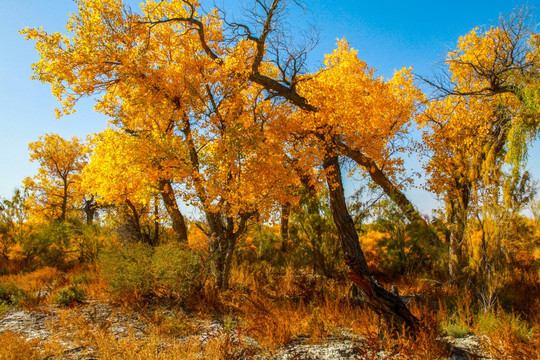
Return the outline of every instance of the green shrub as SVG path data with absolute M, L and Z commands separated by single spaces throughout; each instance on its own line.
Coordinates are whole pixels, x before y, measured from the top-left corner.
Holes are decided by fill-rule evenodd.
M 94 277 L 87 274 L 77 274 L 72 277 L 71 282 L 74 284 L 88 284 L 94 281 L 95 280 Z
M 49 266 L 61 269 L 69 268 L 71 260 L 68 255 L 71 251 L 75 239 L 80 236 L 80 230 L 77 223 L 66 221 L 64 222 L 54 222 L 37 226 L 33 232 L 27 234 L 22 242 L 23 254 L 36 266 Z
M 129 293 L 134 293 L 140 295 L 147 295 L 151 294 L 154 288 L 154 277 L 152 271 L 152 258 L 153 250 L 149 245 L 142 243 L 136 243 L 126 246 L 114 247 L 100 256 L 100 262 L 102 270 L 102 275 L 104 279 L 109 285 L 114 295 L 120 296 Z
M 81 236 L 77 237 L 77 241 L 75 245 L 76 250 L 78 255 L 78 261 L 82 263 L 94 263 L 97 261 L 99 253 L 101 252 L 107 240 L 107 236 L 103 229 L 95 225 L 89 225 L 83 224 L 80 226 L 81 230 Z
M 9 309 L 9 305 L 5 302 L 4 301 L 0 301 L 0 317 L 2 317 Z
M 507 313 L 501 310 L 497 311 L 491 311 L 479 314 L 477 318 L 477 324 L 478 328 L 482 333 L 487 335 L 504 332 L 508 333 L 518 339 L 525 340 L 532 334 L 532 330 L 528 323 L 517 315 L 513 313 Z
M 75 303 L 80 303 L 84 300 L 85 296 L 85 290 L 75 285 L 70 285 L 70 286 L 60 289 L 56 295 L 54 299 L 54 303 L 61 305 L 69 305 Z
M 449 336 L 456 338 L 461 338 L 466 336 L 470 333 L 470 329 L 468 325 L 461 321 L 450 320 L 445 324 L 443 325 L 443 329 L 445 333 Z
M 192 294 L 195 289 L 202 286 L 203 270 L 203 264 L 201 254 L 184 246 L 177 244 L 167 244 L 157 247 L 153 255 L 152 264 L 156 283 L 162 291 L 176 295 L 177 297 L 184 298 Z
M 4 284 L 0 284 L 0 302 L 4 303 L 8 305 L 17 305 L 23 299 L 25 295 L 23 291 L 16 286 L 15 284 L 11 283 Z
M 103 277 L 109 285 L 114 295 L 118 296 L 132 294 L 143 296 L 162 294 L 174 296 L 181 299 L 185 298 L 201 287 L 204 277 L 204 264 L 200 253 L 178 244 L 166 244 L 153 248 L 143 243 L 136 243 L 111 249 L 100 257 L 100 261 Z

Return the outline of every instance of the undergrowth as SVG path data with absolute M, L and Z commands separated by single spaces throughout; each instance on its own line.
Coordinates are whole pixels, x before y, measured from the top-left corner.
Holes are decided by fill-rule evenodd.
M 240 359 L 251 358 L 254 354 L 271 355 L 293 344 L 315 344 L 347 339 L 356 343 L 355 350 L 359 358 L 374 359 L 447 359 L 451 351 L 445 339 L 475 336 L 479 344 L 478 355 L 502 359 L 528 359 L 539 358 L 540 343 L 538 317 L 522 315 L 499 306 L 484 312 L 470 292 L 460 291 L 456 286 L 428 287 L 424 281 L 407 279 L 404 283 L 392 279 L 404 293 L 415 294 L 410 303 L 411 310 L 421 321 L 420 330 L 413 336 L 399 335 L 383 327 L 381 319 L 368 308 L 360 306 L 349 298 L 349 283 L 344 279 L 330 279 L 314 274 L 308 269 L 296 269 L 290 266 L 274 267 L 258 264 L 237 266 L 233 269 L 231 289 L 220 292 L 210 280 L 197 284 L 200 288 L 179 302 L 176 297 L 157 296 L 141 298 L 126 296 L 121 301 L 110 293 L 108 284 L 101 279 L 99 269 L 93 266 L 74 268 L 67 273 L 47 268 L 24 274 L 0 276 L 0 318 L 12 307 L 22 307 L 33 310 L 39 310 L 52 303 L 67 305 L 84 299 L 112 303 L 120 311 L 139 314 L 148 327 L 142 336 L 132 329 L 120 337 L 111 333 L 111 324 L 82 316 L 82 308 L 62 308 L 57 321 L 49 325 L 54 329 L 54 336 L 39 343 L 25 340 L 23 336 L 5 331 L 0 336 L 0 359 L 61 357 L 66 355 L 60 341 L 69 333 L 69 340 L 93 351 L 93 355 L 108 359 Z M 208 324 L 217 321 L 221 325 L 209 333 Z M 171 272 L 167 282 L 185 275 Z M 188 290 L 180 284 L 174 289 L 183 292 Z

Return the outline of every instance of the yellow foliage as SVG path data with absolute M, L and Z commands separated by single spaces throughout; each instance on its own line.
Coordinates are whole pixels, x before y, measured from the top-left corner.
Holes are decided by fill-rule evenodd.
M 15 245 L 9 248 L 8 256 L 9 260 L 14 261 L 24 260 L 23 250 L 20 244 L 15 244 Z
M 189 226 L 188 241 L 189 246 L 193 249 L 205 251 L 209 249 L 209 243 L 208 236 L 198 227 L 194 225 Z
M 312 113 L 301 112 L 297 114 L 298 126 L 308 133 L 323 130 L 326 135 L 336 136 L 349 147 L 361 152 L 385 168 L 389 175 L 403 164 L 399 158 L 390 158 L 390 152 L 397 150 L 388 146 L 390 141 L 398 135 L 407 133 L 410 122 L 415 116 L 418 104 L 424 97 L 420 90 L 414 86 L 410 69 L 403 69 L 395 73 L 394 77 L 388 80 L 374 76 L 375 70 L 368 67 L 366 63 L 358 58 L 357 53 L 345 40 L 338 40 L 337 49 L 325 57 L 325 68 L 308 78 L 299 85 L 299 92 L 311 102 L 319 111 Z
M 48 220 L 66 220 L 68 213 L 74 209 L 78 200 L 84 197 L 84 191 L 80 185 L 80 173 L 88 159 L 89 148 L 81 139 L 74 137 L 69 141 L 56 134 L 45 134 L 36 141 L 29 144 L 30 160 L 38 162 L 40 166 L 36 175 L 32 178 L 25 179 L 24 184 L 30 194 L 26 201 L 26 205 L 30 208 L 31 222 L 39 223 Z
M 21 286 L 26 284 L 30 286 L 30 288 L 39 288 L 40 285 L 47 284 L 52 284 L 52 283 L 62 279 L 62 275 L 60 271 L 55 268 L 50 267 L 46 267 L 39 269 L 25 275 L 21 280 Z
M 370 231 L 363 235 L 359 237 L 361 245 L 363 251 L 369 266 L 377 267 L 381 263 L 382 259 L 382 254 L 384 254 L 386 247 L 381 245 L 379 241 L 390 238 L 390 234 L 382 232 L 376 231 Z

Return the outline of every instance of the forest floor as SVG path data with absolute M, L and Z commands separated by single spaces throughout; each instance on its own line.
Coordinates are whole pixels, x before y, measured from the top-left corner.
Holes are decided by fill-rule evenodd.
M 156 292 L 152 297 L 141 297 L 136 294 L 115 296 L 94 267 L 83 267 L 64 273 L 52 268 L 43 268 L 30 273 L 0 276 L 0 327 L 0 360 L 88 360 L 92 359 L 191 360 L 198 359 L 221 360 L 253 359 L 260 360 L 331 360 L 346 359 L 369 360 L 400 359 L 442 360 L 489 359 L 532 359 L 540 357 L 540 338 L 538 322 L 534 316 L 527 321 L 519 316 L 502 311 L 480 312 L 467 292 L 458 290 L 454 287 L 434 289 L 431 284 L 417 280 L 401 280 L 398 286 L 411 310 L 420 320 L 421 328 L 414 336 L 399 335 L 385 329 L 377 315 L 350 297 L 348 281 L 326 278 L 290 268 L 281 273 L 243 268 L 235 270 L 230 290 L 218 291 L 210 283 L 185 299 Z M 59 302 L 59 294 L 71 287 L 81 288 L 85 295 L 72 302 Z
M 307 336 L 297 336 L 284 345 L 273 349 L 266 349 L 237 324 L 226 318 L 203 319 L 183 314 L 183 322 L 176 327 L 186 326 L 190 329 L 177 329 L 174 335 L 163 331 L 164 324 L 153 315 L 149 317 L 148 309 L 138 311 L 101 300 L 88 300 L 72 307 L 49 305 L 32 309 L 10 309 L 0 319 L 0 331 L 2 335 L 5 354 L 0 349 L 0 359 L 10 359 L 8 348 L 13 347 L 12 355 L 19 358 L 87 360 L 94 359 L 145 359 L 148 352 L 153 353 L 154 358 L 173 359 L 199 358 L 204 359 L 270 359 L 297 360 L 381 359 L 404 359 L 399 353 L 381 349 L 377 342 L 355 334 L 349 329 L 338 329 L 324 338 L 311 339 Z M 448 356 L 440 357 L 454 360 L 488 358 L 483 356 L 478 336 L 470 335 L 459 339 L 449 338 L 439 339 L 440 343 L 447 342 Z M 171 309 L 159 309 L 160 312 L 170 312 L 169 317 L 173 316 Z

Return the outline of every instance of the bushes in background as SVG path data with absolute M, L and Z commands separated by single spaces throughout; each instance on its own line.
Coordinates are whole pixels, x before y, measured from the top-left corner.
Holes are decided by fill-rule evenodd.
M 201 252 L 195 251 L 184 245 L 178 244 L 166 244 L 153 248 L 145 243 L 135 243 L 129 245 L 113 247 L 99 258 L 102 271 L 102 277 L 107 281 L 113 294 L 117 296 L 121 296 L 130 294 L 139 297 L 158 295 L 166 295 L 175 297 L 179 299 L 184 299 L 198 289 L 202 287 L 207 269 Z

